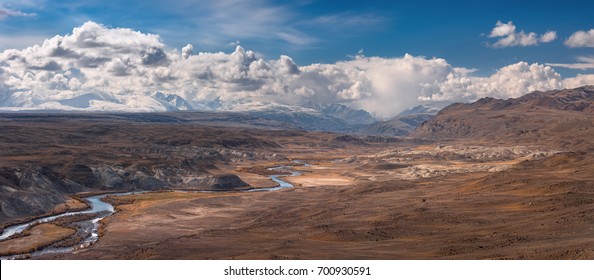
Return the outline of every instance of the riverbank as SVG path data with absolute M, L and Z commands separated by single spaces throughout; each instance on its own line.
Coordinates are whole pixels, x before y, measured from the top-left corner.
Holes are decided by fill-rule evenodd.
M 114 205 L 126 204 L 130 200 L 127 196 L 145 193 L 147 191 L 137 191 L 122 193 L 105 193 L 97 195 L 91 195 L 84 198 L 85 202 L 88 207 L 86 210 L 75 212 L 67 212 L 36 219 L 20 224 L 16 224 L 5 228 L 0 237 L 0 244 L 4 249 L 0 251 L 0 258 L 29 258 L 33 253 L 36 258 L 46 254 L 68 252 L 80 248 L 85 248 L 96 242 L 102 234 L 100 234 L 101 221 L 116 212 Z M 274 191 L 293 187 L 293 185 L 279 178 L 289 176 L 299 176 L 301 172 L 290 171 L 290 167 L 284 166 L 268 167 L 270 180 L 277 184 L 266 188 L 252 188 L 232 192 L 255 192 Z M 78 225 L 67 227 L 50 224 L 56 220 L 85 215 L 89 216 L 90 228 L 88 223 L 83 226 L 81 221 L 77 220 Z M 156 191 L 155 193 L 171 192 L 184 193 L 225 193 L 233 191 L 208 191 L 172 189 Z M 63 246 L 54 246 L 61 242 Z M 87 237 L 84 236 L 84 231 L 87 231 Z M 68 224 L 65 220 L 61 224 Z M 70 242 L 63 242 L 68 238 Z M 84 197 L 84 193 L 79 195 Z M 116 198 L 124 198 L 119 200 Z
M 462 173 L 455 170 L 448 174 L 410 180 L 395 178 L 402 169 L 364 169 L 373 158 L 338 161 L 333 157 L 315 162 L 314 166 L 294 168 L 309 172 L 303 176 L 288 178 L 303 185 L 274 192 L 202 193 L 150 193 L 119 198 L 121 205 L 117 204 L 118 213 L 104 220 L 104 236 L 90 248 L 71 254 L 47 255 L 42 258 L 73 259 L 590 259 L 594 258 L 591 215 L 594 211 L 591 172 L 594 162 L 589 156 L 576 158 L 571 154 L 557 154 L 549 157 L 517 163 L 504 171 L 485 171 Z M 327 175 L 334 178 L 350 176 L 355 184 L 335 185 L 307 184 L 309 180 Z M 424 155 L 407 162 L 427 164 L 429 159 Z M 409 154 L 397 153 L 398 157 L 409 158 Z M 393 154 L 382 154 L 381 162 Z

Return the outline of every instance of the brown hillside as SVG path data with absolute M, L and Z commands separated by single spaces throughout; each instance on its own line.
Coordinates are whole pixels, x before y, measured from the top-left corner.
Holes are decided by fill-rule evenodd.
M 414 137 L 440 141 L 454 140 L 487 141 L 493 144 L 533 144 L 562 149 L 592 149 L 594 140 L 594 85 L 573 89 L 545 92 L 534 92 L 518 98 L 505 100 L 489 98 L 484 98 L 469 104 L 453 104 L 443 109 L 436 117 L 417 128 L 410 136 Z

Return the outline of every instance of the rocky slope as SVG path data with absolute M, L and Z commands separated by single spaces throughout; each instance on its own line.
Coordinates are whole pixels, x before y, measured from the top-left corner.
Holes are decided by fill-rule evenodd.
M 242 172 L 241 167 L 261 166 L 265 168 L 271 164 L 290 163 L 288 153 L 294 150 L 311 152 L 317 150 L 378 145 L 400 139 L 376 137 L 349 138 L 330 133 L 293 130 L 286 123 L 259 118 L 241 113 L 173 112 L 169 113 L 113 113 L 107 114 L 87 113 L 22 113 L 0 114 L 0 205 L 0 226 L 25 218 L 65 210 L 65 204 L 74 203 L 70 198 L 96 192 L 123 192 L 135 190 L 162 190 L 173 189 L 218 191 L 231 190 L 243 190 L 255 187 L 270 186 L 271 180 Z
M 594 85 L 580 88 L 546 92 L 534 92 L 518 98 L 505 100 L 489 98 L 484 98 L 469 104 L 453 104 L 440 111 L 436 117 L 420 126 L 410 136 L 440 141 L 449 140 L 461 140 L 488 141 L 493 144 L 535 144 L 564 149 L 592 149 L 594 138 Z
M 398 136 L 407 136 L 423 123 L 433 118 L 438 113 L 439 109 L 422 105 L 420 105 L 401 112 L 396 117 L 386 120 L 377 122 L 361 127 L 356 132 L 360 134 L 373 135 Z
M 350 132 L 360 128 L 378 122 L 367 111 L 354 109 L 341 104 L 325 104 L 309 103 L 299 107 L 275 107 L 267 109 L 253 110 L 247 111 L 244 113 L 258 118 L 285 123 L 287 126 L 310 131 Z
M 57 206 L 64 203 L 68 200 L 67 195 L 89 190 L 90 189 L 73 181 L 65 178 L 49 168 L 35 167 L 30 168 L 0 168 L 0 223 L 28 216 L 36 216 L 51 212 Z
M 59 205 L 66 203 L 72 195 L 90 192 L 118 192 L 136 190 L 153 190 L 174 189 L 224 191 L 250 189 L 250 185 L 241 180 L 236 174 L 222 174 L 212 175 L 205 169 L 197 170 L 190 167 L 174 166 L 164 169 L 160 166 L 140 165 L 133 165 L 126 167 L 103 164 L 96 166 L 89 166 L 82 164 L 76 164 L 71 167 L 66 167 L 59 171 L 52 167 L 35 165 L 24 168 L 20 167 L 10 168 L 0 168 L 0 224 L 22 218 L 47 214 L 56 210 Z
M 252 187 L 236 175 L 218 167 L 254 160 L 287 161 L 286 156 L 270 151 L 282 147 L 267 136 L 261 137 L 257 131 L 236 127 L 218 128 L 197 124 L 190 116 L 133 114 L 129 115 L 68 115 L 19 114 L 0 116 L 0 208 L 0 224 L 6 224 L 23 218 L 47 214 L 57 211 L 64 211 L 63 205 L 71 200 L 72 196 L 92 192 L 118 192 L 134 190 L 187 189 L 198 190 L 236 190 Z M 266 134 L 284 134 L 271 131 Z M 240 126 L 241 122 L 233 125 Z
M 411 115 L 397 116 L 391 119 L 384 121 L 379 121 L 370 125 L 365 126 L 360 128 L 355 131 L 360 134 L 371 135 L 398 136 L 407 136 L 423 123 L 433 118 L 435 116 L 431 114 L 415 114 Z
M 372 117 L 370 113 L 364 110 L 358 109 L 353 109 L 347 106 L 340 104 L 320 104 L 310 103 L 303 106 L 306 108 L 310 108 L 315 110 L 321 113 L 322 115 L 332 117 L 339 119 L 343 121 L 348 125 L 355 126 L 371 124 L 376 122 L 376 119 Z

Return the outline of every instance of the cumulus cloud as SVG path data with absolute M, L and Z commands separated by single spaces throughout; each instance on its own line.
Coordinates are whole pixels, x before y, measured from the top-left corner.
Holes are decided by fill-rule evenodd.
M 590 74 L 582 75 L 579 74 L 575 77 L 573 77 L 564 79 L 564 83 L 567 88 L 574 88 L 589 85 L 594 85 L 594 74 Z
M 418 99 L 422 101 L 447 101 L 452 102 L 456 101 L 465 102 L 475 100 L 484 97 L 492 97 L 505 99 L 518 97 L 530 92 L 537 90 L 551 90 L 560 89 L 564 87 L 563 81 L 560 75 L 554 71 L 551 67 L 538 64 L 531 64 L 524 62 L 515 63 L 501 68 L 494 74 L 488 77 L 472 77 L 463 72 L 455 70 L 448 74 L 445 79 L 424 85 L 422 94 Z
M 520 46 L 524 47 L 529 46 L 534 46 L 540 43 L 548 43 L 554 41 L 557 37 L 556 31 L 549 31 L 539 36 L 533 32 L 526 33 L 525 31 L 516 32 L 516 27 L 510 20 L 507 24 L 500 21 L 498 21 L 495 26 L 489 34 L 489 38 L 499 38 L 496 42 L 490 45 L 495 48 L 502 48 L 514 46 Z
M 9 17 L 22 17 L 35 16 L 35 14 L 33 13 L 27 13 L 17 10 L 11 9 L 0 4 L 0 21 L 5 19 Z
M 521 62 L 501 68 L 493 76 L 477 77 L 472 69 L 452 67 L 445 59 L 420 57 L 407 54 L 397 58 L 365 57 L 362 52 L 349 60 L 328 64 L 297 65 L 290 57 L 283 55 L 277 59 L 265 60 L 252 51 L 239 46 L 231 53 L 196 52 L 192 45 L 186 45 L 180 51 L 166 47 L 157 35 L 147 34 L 124 28 L 109 28 L 93 22 L 88 22 L 64 36 L 56 36 L 36 45 L 21 50 L 11 49 L 0 53 L 0 109 L 27 108 L 134 111 L 162 111 L 168 108 L 154 98 L 155 93 L 175 94 L 186 100 L 195 108 L 238 110 L 267 106 L 298 106 L 308 103 L 340 103 L 370 111 L 380 117 L 390 117 L 403 110 L 422 103 L 470 101 L 487 96 L 503 98 L 516 97 L 534 90 L 562 89 L 564 83 L 577 84 L 591 82 L 585 75 L 582 80 L 564 80 L 549 66 Z M 497 34 L 508 32 L 503 28 Z
M 556 31 L 548 31 L 542 35 L 541 36 L 540 41 L 543 43 L 548 43 L 553 41 L 557 39 L 557 35 Z
M 188 59 L 192 54 L 193 56 L 193 46 L 190 44 L 189 44 L 182 48 L 182 59 Z
M 565 45 L 572 48 L 585 47 L 594 47 L 594 29 L 590 29 L 589 31 L 578 31 L 574 33 L 565 41 Z

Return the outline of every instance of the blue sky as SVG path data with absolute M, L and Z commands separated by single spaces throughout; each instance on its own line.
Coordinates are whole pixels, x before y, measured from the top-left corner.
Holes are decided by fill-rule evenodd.
M 121 110 L 153 111 L 168 110 L 153 99 L 155 92 L 179 95 L 198 109 L 221 101 L 219 108 L 234 110 L 284 106 L 301 106 L 308 103 L 338 103 L 367 110 L 381 118 L 388 118 L 405 109 L 421 104 L 440 106 L 454 102 L 471 102 L 483 97 L 514 98 L 535 90 L 548 91 L 594 84 L 594 3 L 590 1 L 425 1 L 217 0 L 161 0 L 101 1 L 79 0 L 0 0 L 0 109 Z M 97 99 L 90 107 L 70 108 L 60 101 L 79 96 L 92 96 Z
M 0 21 L 0 50 L 10 47 L 23 48 L 58 34 L 72 33 L 72 28 L 90 20 L 112 27 L 124 27 L 148 33 L 159 34 L 168 47 L 180 49 L 188 43 L 193 44 L 196 51 L 233 51 L 236 41 L 247 49 L 252 49 L 267 58 L 276 58 L 281 54 L 290 55 L 298 64 L 329 63 L 348 59 L 362 49 L 366 56 L 398 57 L 408 53 L 417 56 L 445 58 L 452 66 L 478 69 L 478 73 L 489 74 L 504 66 L 520 61 L 532 63 L 575 63 L 578 57 L 594 57 L 594 48 L 569 48 L 563 43 L 574 31 L 594 29 L 594 2 L 586 1 L 355 1 L 262 1 L 240 1 L 230 0 L 208 1 L 175 0 L 167 1 L 108 1 L 70 0 L 62 1 L 40 0 L 10 1 L 0 1 L 5 10 L 21 12 L 20 16 L 5 16 Z M 558 38 L 550 43 L 540 43 L 536 46 L 496 48 L 490 47 L 497 39 L 487 37 L 498 21 L 505 23 L 512 21 L 517 30 L 542 34 L 550 30 L 556 31 Z M 557 72 L 565 76 L 580 73 L 593 73 L 592 69 L 578 70 L 556 67 Z

